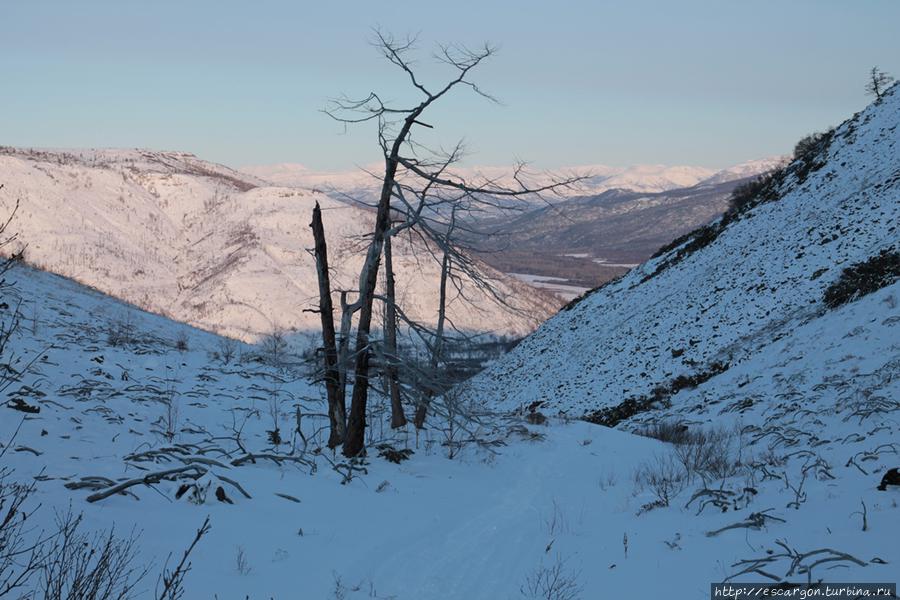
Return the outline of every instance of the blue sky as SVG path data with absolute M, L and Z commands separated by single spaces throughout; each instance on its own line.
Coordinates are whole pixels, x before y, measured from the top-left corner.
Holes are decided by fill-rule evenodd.
M 419 33 L 423 79 L 439 83 L 447 74 L 427 60 L 435 42 L 495 43 L 500 53 L 474 75 L 474 80 L 504 101 L 499 107 L 465 93 L 434 109 L 428 122 L 436 124 L 435 141 L 447 144 L 464 137 L 475 164 L 506 164 L 519 157 L 546 168 L 580 164 L 667 163 L 719 167 L 749 159 L 788 152 L 800 136 L 838 123 L 868 102 L 864 89 L 866 71 L 874 65 L 900 76 L 899 0 L 680 0 L 518 2 L 393 0 L 387 2 L 187 1 L 80 1 L 0 0 L 0 145 L 68 147 L 143 147 L 184 150 L 234 166 L 296 161 L 317 169 L 342 169 L 379 160 L 372 127 L 356 127 L 346 134 L 319 111 L 335 94 L 364 95 L 373 90 L 398 101 L 410 97 L 405 79 L 380 59 L 370 44 L 374 25 L 398 34 Z

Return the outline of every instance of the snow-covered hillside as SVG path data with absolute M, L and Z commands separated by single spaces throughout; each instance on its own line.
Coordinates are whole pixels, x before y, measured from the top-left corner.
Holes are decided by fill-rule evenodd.
M 26 258 L 33 265 L 73 278 L 148 309 L 203 328 L 250 340 L 277 330 L 305 332 L 317 330 L 319 316 L 303 311 L 314 304 L 318 295 L 314 261 L 307 251 L 313 244 L 309 224 L 314 203 L 321 203 L 330 246 L 333 289 L 354 289 L 362 261 L 361 238 L 371 231 L 371 214 L 313 191 L 265 186 L 261 180 L 181 153 L 129 150 L 65 151 L 1 148 L 0 163 L 4 188 L 0 194 L 0 211 L 8 215 L 17 201 L 21 203 L 11 227 L 27 247 Z M 455 324 L 464 330 L 522 335 L 548 316 L 552 304 L 529 286 L 497 274 L 500 288 L 510 294 L 521 311 L 513 312 L 472 289 L 473 310 L 458 299 L 449 306 Z M 395 253 L 398 291 L 406 313 L 428 324 L 437 318 L 439 266 L 418 243 L 398 238 Z
M 782 186 L 780 200 L 761 204 L 728 226 L 719 236 L 693 253 L 682 252 L 685 243 L 633 270 L 621 279 L 600 288 L 550 320 L 471 384 L 506 409 L 539 401 L 576 415 L 617 403 L 629 397 L 645 395 L 674 378 L 703 371 L 717 361 L 733 366 L 765 355 L 768 344 L 799 331 L 800 325 L 828 315 L 822 301 L 824 290 L 838 278 L 842 269 L 900 243 L 900 152 L 897 129 L 900 124 L 900 94 L 896 90 L 837 128 L 822 166 L 800 181 L 793 170 Z M 897 314 L 897 308 L 885 303 L 882 318 Z

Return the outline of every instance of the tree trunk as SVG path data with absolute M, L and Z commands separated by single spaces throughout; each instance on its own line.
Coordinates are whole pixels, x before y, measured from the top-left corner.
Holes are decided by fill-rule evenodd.
M 392 261 L 392 254 L 391 237 L 386 237 L 384 243 L 385 277 L 386 298 L 384 334 L 386 350 L 386 369 L 389 391 L 391 399 L 391 428 L 399 428 L 405 426 L 407 422 L 402 405 L 399 385 L 397 340 L 396 327 L 397 323 L 396 310 L 395 285 Z
M 350 360 L 349 353 L 349 346 L 350 332 L 352 324 L 352 317 L 355 311 L 347 302 L 347 291 L 341 291 L 340 296 L 341 309 L 342 311 L 339 343 L 338 350 L 339 384 L 339 393 L 342 398 L 346 398 L 346 386 Z
M 332 301 L 326 242 L 320 207 L 317 201 L 313 211 L 311 226 L 315 243 L 315 253 L 319 290 L 319 309 L 321 321 L 325 369 L 324 378 L 325 382 L 330 422 L 329 448 L 334 448 L 342 443 L 345 437 L 346 417 L 345 398 L 340 386 L 340 374 L 336 344 Z
M 386 171 L 378 207 L 372 241 L 360 276 L 360 315 L 357 328 L 354 382 L 347 433 L 343 447 L 343 454 L 348 457 L 357 456 L 363 450 L 368 392 L 369 361 L 370 357 L 369 341 L 375 289 L 385 235 L 389 225 L 390 200 L 398 163 L 396 158 L 402 138 L 409 132 L 406 126 L 402 136 L 397 138 L 391 157 L 386 160 Z
M 436 391 L 436 385 L 439 378 L 437 371 L 440 363 L 444 339 L 444 328 L 446 316 L 446 298 L 447 282 L 451 265 L 449 254 L 445 251 L 442 262 L 439 298 L 439 309 L 434 346 L 432 352 L 430 367 L 431 382 L 427 382 L 423 397 L 417 408 L 414 420 L 414 424 L 417 429 L 423 428 L 429 405 Z
M 357 328 L 356 357 L 353 388 L 347 433 L 343 447 L 343 454 L 348 457 L 355 457 L 363 450 L 366 421 L 366 408 L 368 396 L 369 342 L 373 304 L 378 272 L 385 236 L 390 224 L 391 199 L 401 150 L 413 124 L 433 98 L 421 104 L 407 116 L 391 147 L 390 153 L 385 155 L 385 171 L 377 211 L 373 236 L 360 277 L 359 292 L 360 317 Z

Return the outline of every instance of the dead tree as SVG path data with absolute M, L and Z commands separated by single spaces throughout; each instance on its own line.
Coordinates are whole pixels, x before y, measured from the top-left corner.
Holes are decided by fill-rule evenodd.
M 436 55 L 438 62 L 450 69 L 453 74 L 444 84 L 434 87 L 423 84 L 406 55 L 414 48 L 415 39 L 398 40 L 377 30 L 375 44 L 385 59 L 403 72 L 413 88 L 423 98 L 416 105 L 401 107 L 385 104 L 377 93 L 373 92 L 361 99 L 339 98 L 324 112 L 345 125 L 375 122 L 385 164 L 377 203 L 375 223 L 359 279 L 358 296 L 353 304 L 342 302 L 342 335 L 349 315 L 358 314 L 353 362 L 353 389 L 343 452 L 348 457 L 357 456 L 363 449 L 369 386 L 370 336 L 378 273 L 387 238 L 407 229 L 421 229 L 426 218 L 439 214 L 439 205 L 447 206 L 449 198 L 474 200 L 489 203 L 498 198 L 516 198 L 554 191 L 570 185 L 582 178 L 553 179 L 548 183 L 533 187 L 525 184 L 520 166 L 514 173 L 512 185 L 489 179 L 470 181 L 448 170 L 459 158 L 460 145 L 445 159 L 414 141 L 412 134 L 416 126 L 434 128 L 422 120 L 423 114 L 438 101 L 460 87 L 467 88 L 489 100 L 495 100 L 468 78 L 472 70 L 497 52 L 490 44 L 474 50 L 458 46 L 440 46 Z M 391 209 L 395 200 L 406 217 L 399 225 L 391 227 Z M 412 196 L 409 202 L 397 198 L 403 189 Z
M 334 448 L 344 442 L 346 420 L 344 395 L 340 387 L 340 377 L 336 344 L 330 278 L 325 235 L 320 206 L 317 201 L 313 211 L 311 226 L 315 242 L 315 255 L 319 289 L 319 309 L 322 330 L 324 363 L 324 375 L 330 423 L 329 448 Z
M 869 74 L 869 78 L 866 87 L 867 94 L 875 96 L 876 100 L 880 100 L 882 97 L 886 89 L 890 87 L 894 80 L 894 78 L 888 74 L 882 71 L 877 66 L 873 66 Z
M 386 236 L 384 246 L 385 293 L 388 300 L 385 305 L 384 332 L 386 363 L 385 367 L 391 403 L 391 428 L 399 428 L 405 426 L 407 422 L 401 400 L 398 366 L 396 291 L 393 268 L 391 237 Z
M 448 242 L 445 246 L 441 262 L 441 274 L 440 279 L 438 315 L 433 345 L 431 350 L 430 365 L 430 372 L 436 375 L 442 358 L 444 341 L 444 331 L 446 320 L 447 298 L 447 283 L 450 276 L 452 263 Z M 417 429 L 423 428 L 429 404 L 437 391 L 434 385 L 428 385 L 424 391 L 422 400 L 417 407 L 414 423 Z M 457 206 L 453 206 L 451 210 L 451 220 L 444 240 L 451 240 L 455 226 Z

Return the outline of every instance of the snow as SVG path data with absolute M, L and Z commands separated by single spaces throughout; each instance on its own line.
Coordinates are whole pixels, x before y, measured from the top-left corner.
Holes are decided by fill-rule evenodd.
M 305 454 L 318 468 L 267 462 L 213 469 L 207 479 L 224 486 L 234 505 L 219 503 L 208 496 L 202 505 L 174 499 L 176 482 L 131 488 L 140 499 L 117 495 L 95 503 L 86 502 L 87 490 L 67 490 L 62 484 L 85 476 L 132 477 L 172 465 L 126 460 L 127 455 L 231 435 L 232 424 L 247 417 L 243 440 L 252 452 L 287 452 L 287 447 L 270 448 L 264 432 L 271 427 L 268 403 L 275 388 L 282 399 L 277 420 L 283 432 L 291 431 L 296 403 L 304 412 L 309 435 L 321 424 L 323 391 L 287 370 L 258 364 L 251 357 L 253 347 L 241 347 L 242 360 L 226 366 L 209 355 L 220 344 L 216 336 L 140 311 L 59 277 L 19 267 L 12 273 L 25 313 L 38 315 L 36 324 L 26 319 L 14 342 L 21 357 L 43 356 L 22 382 L 47 395 L 25 397 L 42 410 L 23 421 L 13 448 L 28 447 L 40 453 L 10 451 L 3 460 L 22 480 L 41 474 L 34 500 L 43 506 L 31 517 L 36 525 L 48 525 L 57 509 L 84 512 L 86 528 L 140 531 L 141 558 L 160 566 L 170 552 L 180 553 L 207 515 L 213 528 L 193 553 L 186 597 L 253 598 L 333 597 L 360 598 L 516 598 L 530 575 L 559 561 L 587 598 L 611 595 L 705 597 L 709 582 L 725 579 L 737 560 L 764 554 L 781 537 L 804 551 L 825 546 L 889 562 L 835 571 L 840 580 L 889 581 L 898 557 L 892 526 L 898 516 L 895 496 L 873 490 L 861 473 L 843 469 L 841 480 L 807 481 L 808 499 L 799 511 L 785 506 L 784 482 L 752 482 L 760 492 L 747 509 L 727 512 L 682 508 L 689 498 L 687 491 L 670 506 L 638 514 L 654 496 L 634 483 L 634 473 L 643 464 L 669 451 L 664 443 L 583 422 L 554 419 L 546 426 L 526 425 L 514 417 L 496 415 L 484 437 L 506 442 L 492 449 L 469 446 L 453 460 L 447 459 L 440 422 L 417 439 L 413 432 L 400 432 L 393 443 L 416 450 L 411 459 L 396 466 L 372 454 L 362 472 L 344 485 L 329 464 L 336 456 Z M 833 322 L 801 334 L 809 340 L 838 324 L 849 330 L 859 313 L 869 314 L 895 291 L 885 290 L 831 315 Z M 156 388 L 179 401 L 181 427 L 171 442 L 155 432 L 164 409 Z M 710 537 L 705 534 L 743 519 L 748 512 L 772 507 L 771 515 L 788 520 L 756 530 L 741 528 Z M 114 348 L 107 344 L 106 319 L 133 321 L 136 343 Z M 5 444 L 21 421 L 5 407 L 0 437 Z M 866 501 L 871 532 L 861 532 L 856 515 L 860 500 Z M 888 344 L 895 334 L 875 328 L 866 342 Z M 385 413 L 370 420 L 376 437 L 386 436 Z M 247 500 L 217 476 L 237 480 L 253 497 Z M 782 340 L 784 357 L 807 350 Z M 845 366 L 867 368 L 879 360 L 862 357 Z M 189 340 L 186 352 L 175 349 L 174 340 L 183 335 Z M 246 556 L 247 569 L 237 569 L 238 551 Z M 150 578 L 141 588 L 149 598 L 155 582 Z M 222 447 L 237 453 L 233 444 L 220 440 Z M 229 457 L 205 454 L 227 464 Z
M 321 204 L 331 257 L 333 290 L 355 289 L 363 257 L 358 248 L 372 227 L 373 215 L 319 192 L 266 186 L 261 180 L 183 153 L 134 150 L 89 150 L 71 151 L 0 148 L 0 163 L 5 187 L 0 196 L 0 211 L 7 215 L 18 200 L 21 205 L 11 226 L 27 249 L 27 261 L 44 269 L 70 277 L 145 308 L 212 331 L 253 342 L 276 330 L 285 330 L 298 348 L 306 347 L 317 330 L 320 317 L 304 310 L 317 305 L 318 289 L 309 224 L 314 203 Z M 449 314 L 460 330 L 520 336 L 530 332 L 556 306 L 553 300 L 485 266 L 501 292 L 522 298 L 516 313 L 469 285 L 465 290 L 475 309 L 456 297 L 450 301 Z M 395 269 L 399 295 L 404 298 L 403 308 L 410 317 L 433 325 L 437 317 L 440 266 L 420 243 L 401 236 L 395 242 Z
M 581 295 L 590 288 L 568 284 L 569 279 L 561 278 L 519 273 L 507 273 L 507 275 L 514 277 L 528 284 L 533 287 L 549 291 L 557 295 L 561 298 L 567 301 L 571 300 Z
M 780 168 L 790 162 L 790 157 L 786 156 L 777 156 L 747 161 L 719 171 L 708 178 L 701 181 L 698 185 L 713 185 L 736 180 L 748 178 Z
M 623 167 L 596 164 L 565 167 L 555 171 L 564 174 L 590 174 L 588 178 L 569 189 L 560 190 L 562 196 L 596 195 L 611 189 L 625 189 L 643 193 L 653 193 L 694 186 L 702 182 L 719 183 L 752 176 L 772 169 L 783 161 L 782 156 L 751 161 L 718 171 L 699 166 L 635 165 Z M 317 171 L 299 163 L 280 163 L 271 165 L 258 165 L 242 167 L 241 171 L 277 185 L 309 189 L 334 190 L 354 196 L 364 197 L 380 184 L 370 173 L 377 173 L 381 167 L 377 164 L 367 165 L 361 168 L 347 171 Z M 512 168 L 501 166 L 463 166 L 453 171 L 459 176 L 468 179 L 487 179 L 516 187 L 515 181 L 511 178 Z M 535 170 L 529 170 L 527 181 L 536 186 L 551 184 L 551 177 Z

